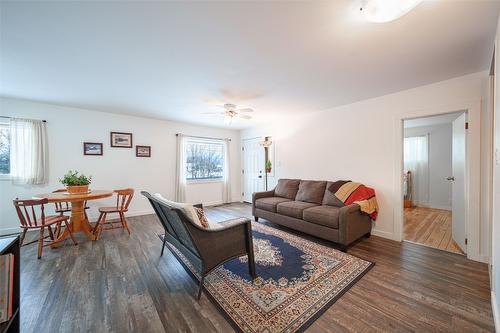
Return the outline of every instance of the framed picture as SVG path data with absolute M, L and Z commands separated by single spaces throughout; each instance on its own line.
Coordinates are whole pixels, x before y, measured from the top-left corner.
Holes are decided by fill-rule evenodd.
M 133 144 L 132 143 L 132 133 L 115 132 L 111 132 L 110 135 L 111 147 L 126 148 L 132 148 Z
M 141 146 L 137 145 L 136 148 L 136 157 L 151 157 L 151 146 Z
M 102 143 L 84 142 L 83 145 L 83 151 L 84 155 L 92 155 L 99 156 L 103 155 L 103 145 Z

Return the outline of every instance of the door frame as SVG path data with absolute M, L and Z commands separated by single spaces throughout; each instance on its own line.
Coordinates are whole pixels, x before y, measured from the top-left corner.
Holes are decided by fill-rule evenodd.
M 404 184 L 402 175 L 402 171 L 404 167 L 404 155 L 403 148 L 404 128 L 403 124 L 404 120 L 463 111 L 467 113 L 468 128 L 466 138 L 465 194 L 466 198 L 465 210 L 466 212 L 465 220 L 467 239 L 467 258 L 482 262 L 488 262 L 488 255 L 481 253 L 480 246 L 480 242 L 485 240 L 480 240 L 480 230 L 481 226 L 480 213 L 480 185 L 481 181 L 480 176 L 480 165 L 481 149 L 480 145 L 481 135 L 481 116 L 482 100 L 478 101 L 467 101 L 451 105 L 438 106 L 423 110 L 404 110 L 394 116 L 395 140 L 394 145 L 397 158 L 395 159 L 393 183 L 395 196 L 393 199 L 395 204 L 393 213 L 394 223 L 394 228 L 393 232 L 394 240 L 401 242 L 403 241 L 404 212 L 403 203 Z
M 240 148 L 240 162 L 241 166 L 240 171 L 242 171 L 240 174 L 240 181 L 241 187 L 240 198 L 240 202 L 244 203 L 244 197 L 242 193 L 244 193 L 245 185 L 245 174 L 243 174 L 244 166 L 244 152 L 243 154 L 244 141 L 259 139 L 262 137 L 260 136 L 251 136 L 253 137 L 249 137 L 241 138 Z

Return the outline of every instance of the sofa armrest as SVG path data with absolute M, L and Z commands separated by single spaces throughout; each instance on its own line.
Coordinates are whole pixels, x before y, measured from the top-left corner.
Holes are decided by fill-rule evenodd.
M 274 195 L 274 188 L 273 190 L 261 192 L 254 192 L 252 195 L 252 215 L 256 216 L 255 215 L 255 203 L 257 199 L 268 197 L 273 197 Z
M 226 259 L 246 254 L 251 250 L 253 251 L 251 221 L 247 218 L 237 218 L 218 223 L 209 229 L 201 230 L 192 230 L 195 242 L 204 261 L 205 265 L 203 268 L 204 272 L 208 272 Z
M 274 195 L 274 188 L 273 190 L 261 192 L 254 192 L 252 195 L 252 201 L 253 205 L 255 205 L 255 201 L 260 198 L 271 197 L 275 196 Z
M 367 234 L 371 233 L 372 222 L 369 216 L 365 213 L 361 212 L 360 208 L 358 204 L 351 204 L 340 208 L 339 217 L 339 243 L 344 245 L 348 245 L 354 241 Z

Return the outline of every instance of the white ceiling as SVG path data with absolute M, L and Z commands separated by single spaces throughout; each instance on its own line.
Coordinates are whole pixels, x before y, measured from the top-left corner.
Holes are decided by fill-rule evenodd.
M 224 126 L 221 118 L 200 113 L 214 110 L 213 104 L 231 102 L 255 109 L 255 120 L 233 123 L 232 127 L 241 128 L 293 113 L 315 111 L 488 69 L 491 59 L 496 22 L 500 8 L 500 1 L 464 1 L 444 0 L 426 1 L 401 19 L 385 24 L 367 23 L 361 19 L 358 0 L 330 1 L 222 2 L 194 2 L 36 1 L 1 1 L 0 6 L 0 95 L 105 111 L 138 115 L 219 126 Z
M 461 115 L 465 111 L 460 111 L 456 112 L 448 113 L 434 116 L 416 118 L 412 119 L 404 120 L 404 128 L 411 128 L 427 126 L 431 126 L 445 124 L 450 124 Z

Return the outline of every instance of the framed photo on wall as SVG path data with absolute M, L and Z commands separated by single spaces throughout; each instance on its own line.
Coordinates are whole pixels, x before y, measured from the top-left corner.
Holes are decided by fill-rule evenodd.
M 86 155 L 102 156 L 103 154 L 103 145 L 102 143 L 84 142 L 83 145 L 83 154 Z
M 151 146 L 141 146 L 137 145 L 136 148 L 136 157 L 151 157 Z
M 111 147 L 124 148 L 131 148 L 133 147 L 132 140 L 132 133 L 116 132 L 112 132 L 111 131 L 110 136 Z

